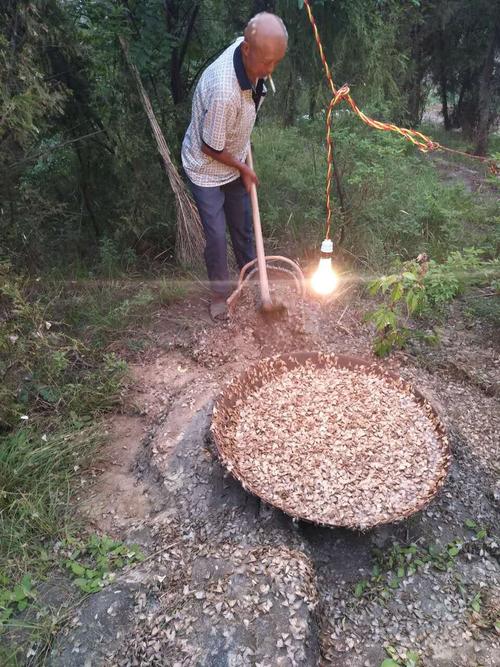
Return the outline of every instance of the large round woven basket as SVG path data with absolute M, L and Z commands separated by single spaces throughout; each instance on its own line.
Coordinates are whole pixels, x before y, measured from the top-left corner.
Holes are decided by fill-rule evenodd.
M 295 518 L 323 525 L 365 529 L 381 524 L 399 521 L 423 509 L 439 491 L 445 480 L 451 460 L 450 451 L 445 429 L 435 409 L 421 392 L 399 377 L 387 371 L 378 364 L 354 357 L 310 352 L 300 352 L 265 359 L 252 366 L 228 384 L 216 400 L 213 413 L 211 429 L 218 452 L 224 465 L 246 490 Z M 253 459 L 257 460 L 255 449 L 255 436 L 246 448 L 238 440 L 241 415 L 249 404 L 249 397 L 285 374 L 295 373 L 305 368 L 309 374 L 324 371 L 335 374 L 348 371 L 352 373 L 368 375 L 374 383 L 381 381 L 407 397 L 417 405 L 428 425 L 427 431 L 432 430 L 432 450 L 427 457 L 433 464 L 426 479 L 427 470 L 420 471 L 426 482 L 414 499 L 406 500 L 404 508 L 391 506 L 390 511 L 378 517 L 368 516 L 346 519 L 336 508 L 340 503 L 338 489 L 335 495 L 325 492 L 324 497 L 325 508 L 331 507 L 331 511 L 319 513 L 309 506 L 306 492 L 300 507 L 287 501 L 286 493 L 277 498 L 272 489 L 260 484 L 259 476 L 252 471 Z M 288 419 L 288 435 L 294 420 Z M 258 436 L 263 442 L 267 436 L 265 432 Z M 304 450 L 304 458 L 310 455 Z

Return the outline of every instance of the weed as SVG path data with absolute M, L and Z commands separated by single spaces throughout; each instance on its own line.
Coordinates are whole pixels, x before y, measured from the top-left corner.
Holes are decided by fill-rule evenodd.
M 3 264 L 0 271 L 0 371 L 2 378 L 0 393 L 0 568 L 3 614 L 11 614 L 14 609 L 20 610 L 31 594 L 27 584 L 42 577 L 51 565 L 47 553 L 50 543 L 64 538 L 74 524 L 70 506 L 73 479 L 105 440 L 104 428 L 99 423 L 100 415 L 117 404 L 127 369 L 126 364 L 114 354 L 98 348 L 90 335 L 84 338 L 86 326 L 91 327 L 88 310 L 72 312 L 79 323 L 86 322 L 81 330 L 64 318 L 67 313 L 58 301 L 62 291 L 49 283 L 43 285 L 12 274 L 9 267 Z M 120 327 L 125 326 L 131 312 L 154 300 L 150 293 L 140 290 L 127 301 L 123 299 L 114 307 L 119 311 Z M 73 293 L 73 305 L 79 297 Z
M 421 664 L 419 655 L 413 651 L 407 651 L 402 653 L 392 646 L 389 645 L 385 647 L 386 652 L 390 657 L 386 659 L 381 663 L 380 667 L 417 667 Z
M 157 290 L 157 300 L 160 305 L 167 306 L 186 297 L 188 292 L 187 288 L 184 282 L 172 279 L 162 278 L 159 283 Z
M 0 576 L 0 628 L 6 623 L 13 613 L 23 611 L 34 597 L 32 581 L 29 575 L 24 575 L 19 584 L 9 588 L 9 579 L 4 576 Z
M 97 592 L 114 580 L 117 571 L 130 564 L 144 560 L 144 556 L 138 545 L 127 545 L 103 535 L 94 534 L 85 539 L 69 536 L 55 543 L 53 551 L 49 554 L 45 549 L 41 550 L 40 555 L 45 562 L 47 569 L 62 567 L 69 573 L 80 592 L 86 594 Z M 13 583 L 9 576 L 0 573 L 0 635 L 10 628 L 14 629 L 23 626 L 23 621 L 14 617 L 38 599 L 34 582 L 29 574 L 25 574 L 18 583 Z M 32 630 L 33 639 L 40 630 L 48 636 L 53 635 L 60 619 L 51 616 L 43 606 L 38 604 L 36 618 L 48 620 L 48 627 L 44 628 L 26 619 L 23 627 Z M 37 579 L 41 579 L 39 571 Z M 15 651 L 11 657 L 15 657 Z
M 410 338 L 418 337 L 429 343 L 437 343 L 437 336 L 432 332 L 424 333 L 408 326 L 409 320 L 423 315 L 431 316 L 441 312 L 443 306 L 472 286 L 491 283 L 496 280 L 500 270 L 500 260 L 482 260 L 482 250 L 467 247 L 463 252 L 453 251 L 442 265 L 424 257 L 419 265 L 418 261 L 405 262 L 399 272 L 378 278 L 370 283 L 369 290 L 373 295 L 381 294 L 384 302 L 366 316 L 366 320 L 374 323 L 377 334 L 374 344 L 374 351 L 380 356 L 385 356 L 395 348 L 403 348 Z
M 434 160 L 422 155 L 399 137 L 365 128 L 350 114 L 340 114 L 334 121 L 332 133 L 334 144 L 334 156 L 342 197 L 335 181 L 332 190 L 332 231 L 336 240 L 343 227 L 345 249 L 374 268 L 387 271 L 395 260 L 407 260 L 424 251 L 441 262 L 453 251 L 469 246 L 479 247 L 493 254 L 498 253 L 498 207 L 494 197 L 481 199 L 461 185 L 446 185 L 441 182 Z M 323 121 L 306 122 L 299 128 L 279 128 L 267 125 L 260 126 L 254 133 L 256 164 L 261 182 L 259 193 L 265 234 L 274 246 L 293 245 L 301 254 L 312 244 L 316 247 L 323 235 L 326 218 L 325 201 L 326 154 Z
M 355 598 L 375 598 L 388 599 L 404 580 L 430 568 L 444 572 L 448 572 L 454 569 L 457 558 L 463 553 L 470 553 L 496 545 L 494 538 L 490 537 L 486 528 L 479 526 L 472 520 L 466 520 L 465 525 L 470 534 L 463 538 L 456 538 L 443 547 L 431 544 L 426 547 L 416 543 L 407 544 L 393 543 L 388 551 L 374 550 L 375 562 L 369 579 L 365 579 L 356 583 L 354 589 Z
M 74 578 L 74 582 L 83 593 L 92 593 L 97 591 L 113 580 L 115 571 L 130 563 L 143 561 L 144 555 L 136 544 L 129 546 L 105 536 L 93 535 L 85 542 L 78 538 L 67 538 L 58 547 L 65 556 L 63 561 L 66 568 Z

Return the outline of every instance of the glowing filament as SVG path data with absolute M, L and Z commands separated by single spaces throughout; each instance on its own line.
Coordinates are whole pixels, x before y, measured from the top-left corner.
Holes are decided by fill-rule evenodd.
M 333 245 L 331 240 L 325 239 L 322 244 L 321 249 L 321 256 L 318 267 L 311 280 L 311 285 L 314 291 L 319 294 L 325 296 L 333 292 L 337 286 L 338 279 L 332 267 L 332 259 Z

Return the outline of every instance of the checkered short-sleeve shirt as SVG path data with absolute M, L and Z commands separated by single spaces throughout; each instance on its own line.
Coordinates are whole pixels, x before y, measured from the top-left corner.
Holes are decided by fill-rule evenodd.
M 241 52 L 241 44 L 244 38 L 239 38 L 214 61 L 203 73 L 198 83 L 193 97 L 191 122 L 184 137 L 182 148 L 182 161 L 185 171 L 192 182 L 201 187 L 211 187 L 218 186 L 231 182 L 239 177 L 239 171 L 221 163 L 202 152 L 203 142 L 215 151 L 226 150 L 239 160 L 245 161 L 248 151 L 250 137 L 255 121 L 257 111 L 266 92 L 263 80 L 259 80 L 254 89 L 251 84 L 244 69 Z

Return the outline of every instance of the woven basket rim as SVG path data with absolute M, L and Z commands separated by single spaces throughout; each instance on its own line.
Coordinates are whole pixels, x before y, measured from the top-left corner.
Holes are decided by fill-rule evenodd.
M 383 367 L 379 363 L 356 356 L 317 352 L 301 351 L 293 353 L 281 354 L 259 360 L 235 377 L 224 387 L 215 400 L 210 430 L 219 456 L 224 466 L 230 473 L 246 490 L 271 506 L 283 511 L 294 519 L 329 527 L 340 527 L 366 530 L 378 526 L 403 520 L 425 508 L 442 488 L 451 463 L 451 454 L 446 431 L 438 410 L 431 400 L 420 390 L 399 376 Z M 237 401 L 245 400 L 245 394 L 265 384 L 265 377 L 273 379 L 282 373 L 305 365 L 309 362 L 319 368 L 326 367 L 338 367 L 384 378 L 390 383 L 412 394 L 420 405 L 425 407 L 435 431 L 437 439 L 437 447 L 440 453 L 441 467 L 437 467 L 435 484 L 429 493 L 405 511 L 385 519 L 362 526 L 345 522 L 326 523 L 309 515 L 300 514 L 288 507 L 285 501 L 278 503 L 270 499 L 245 478 L 234 465 L 234 461 L 226 446 L 225 424 Z

